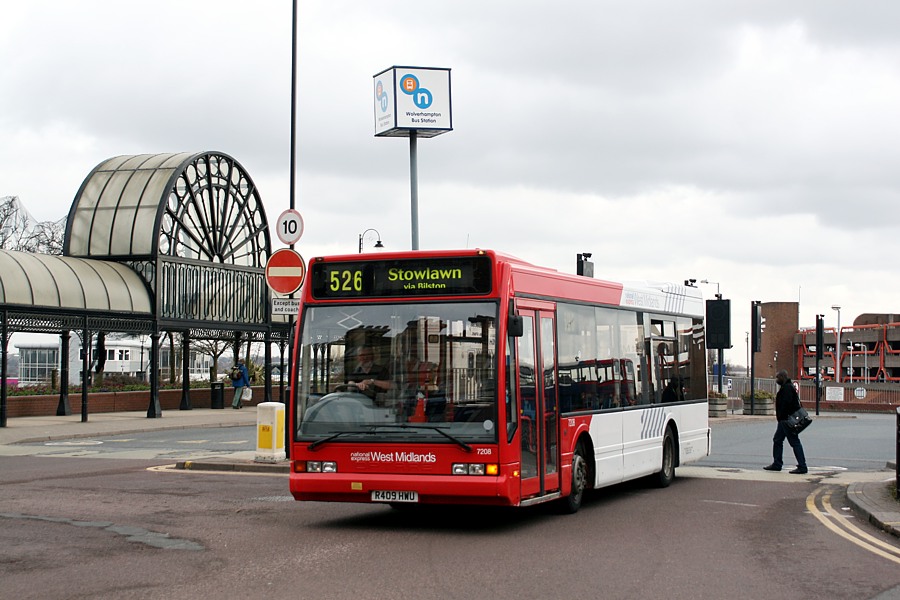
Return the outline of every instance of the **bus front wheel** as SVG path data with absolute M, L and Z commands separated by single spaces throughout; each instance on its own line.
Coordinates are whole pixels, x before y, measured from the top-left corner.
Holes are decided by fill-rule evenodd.
M 581 507 L 585 490 L 587 486 L 588 469 L 583 444 L 578 444 L 573 455 L 572 468 L 572 485 L 570 493 L 567 497 L 563 499 L 563 508 L 566 513 L 572 514 L 578 511 Z
M 671 428 L 667 428 L 663 439 L 662 452 L 662 463 L 660 471 L 655 475 L 655 482 L 658 487 L 663 488 L 668 487 L 674 479 L 675 475 L 675 464 L 676 460 L 675 447 L 675 438 Z

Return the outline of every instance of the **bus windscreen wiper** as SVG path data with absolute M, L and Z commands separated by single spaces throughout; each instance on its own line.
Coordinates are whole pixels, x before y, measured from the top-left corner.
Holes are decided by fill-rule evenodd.
M 364 434 L 371 435 L 375 433 L 374 427 L 366 430 L 348 430 L 336 432 L 329 436 L 311 443 L 307 447 L 308 450 L 313 451 L 319 446 L 329 442 L 337 438 L 345 435 L 360 434 Z
M 445 431 L 441 428 L 436 426 L 422 425 L 398 424 L 380 424 L 376 426 L 374 424 L 370 429 L 362 430 L 352 430 L 335 432 L 334 434 L 311 443 L 306 448 L 312 451 L 322 445 L 345 435 L 363 434 L 368 435 L 372 435 L 376 433 L 375 428 L 391 427 L 403 429 L 424 429 L 433 430 L 450 440 L 461 447 L 468 452 L 472 452 L 472 447 L 458 438 Z
M 399 424 L 387 424 L 379 425 L 379 427 L 395 427 L 403 429 L 427 429 L 436 431 L 445 437 L 458 445 L 468 452 L 472 452 L 472 447 L 466 443 L 437 426 L 425 425 L 412 425 L 404 423 Z

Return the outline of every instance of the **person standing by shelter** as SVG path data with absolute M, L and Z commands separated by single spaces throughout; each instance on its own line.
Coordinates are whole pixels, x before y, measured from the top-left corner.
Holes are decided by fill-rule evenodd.
M 775 400 L 775 406 L 777 426 L 773 441 L 773 463 L 763 468 L 769 471 L 781 471 L 783 464 L 783 443 L 786 438 L 793 450 L 797 463 L 797 468 L 789 472 L 793 474 L 806 474 L 808 470 L 803 447 L 798 434 L 787 427 L 784 422 L 790 415 L 801 408 L 799 397 L 786 370 L 779 370 L 776 375 L 776 381 L 780 387 Z
M 250 389 L 249 373 L 243 359 L 239 358 L 236 363 L 232 368 L 230 375 L 234 389 L 234 396 L 232 404 L 232 409 L 239 409 L 243 407 L 242 398 L 244 389 Z

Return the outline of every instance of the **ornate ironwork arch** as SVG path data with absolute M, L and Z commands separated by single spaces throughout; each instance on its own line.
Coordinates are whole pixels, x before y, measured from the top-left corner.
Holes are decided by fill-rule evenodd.
M 146 280 L 155 297 L 154 313 L 162 327 L 174 329 L 208 327 L 252 330 L 269 325 L 269 293 L 265 283 L 264 268 L 272 249 L 265 211 L 256 185 L 236 160 L 220 152 L 117 156 L 98 165 L 83 183 L 70 212 L 65 249 L 69 255 L 119 260 L 128 264 Z
M 234 159 L 223 154 L 204 153 L 190 157 L 173 175 L 173 180 L 160 214 L 158 251 L 161 255 L 248 267 L 263 268 L 270 252 L 270 242 L 265 212 L 256 187 L 248 175 Z

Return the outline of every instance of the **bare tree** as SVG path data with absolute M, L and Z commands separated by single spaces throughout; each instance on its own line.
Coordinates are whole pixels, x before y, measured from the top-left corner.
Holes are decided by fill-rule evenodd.
M 191 341 L 191 346 L 197 351 L 213 358 L 213 364 L 210 371 L 210 381 L 217 379 L 217 370 L 219 358 L 233 346 L 230 341 L 215 339 L 195 339 Z
M 56 221 L 37 222 L 30 214 L 17 196 L 7 196 L 0 199 L 0 249 L 14 250 L 27 252 L 58 255 L 62 255 L 66 218 Z
M 180 344 L 180 334 L 170 331 L 163 333 L 168 338 L 169 344 L 169 382 L 174 383 L 180 380 L 176 370 L 176 363 L 177 359 L 175 346 L 176 342 L 176 335 L 178 336 L 178 340 Z
M 55 222 L 40 222 L 35 225 L 35 233 L 37 240 L 37 247 L 36 252 L 51 255 L 62 255 L 63 251 L 66 219 L 65 218 Z
M 17 250 L 30 251 L 27 247 L 33 220 L 24 208 L 17 196 L 8 196 L 0 199 L 0 248 L 10 250 Z

